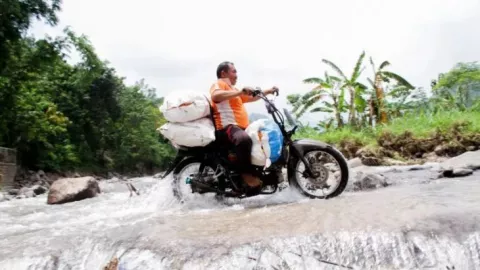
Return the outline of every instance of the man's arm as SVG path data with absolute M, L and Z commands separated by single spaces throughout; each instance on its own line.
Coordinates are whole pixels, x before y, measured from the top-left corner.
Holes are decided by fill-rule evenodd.
M 229 91 L 228 91 L 221 89 L 215 89 L 212 93 L 212 101 L 216 103 L 219 103 L 232 98 L 237 97 L 243 94 L 242 91 L 235 90 Z
M 252 96 L 248 96 L 243 102 L 245 103 L 254 102 L 260 99 L 260 97 L 258 96 L 254 97 Z M 275 88 L 270 88 L 272 89 L 267 89 L 262 91 L 264 95 L 274 94 Z M 253 91 L 253 89 L 246 87 L 248 90 Z

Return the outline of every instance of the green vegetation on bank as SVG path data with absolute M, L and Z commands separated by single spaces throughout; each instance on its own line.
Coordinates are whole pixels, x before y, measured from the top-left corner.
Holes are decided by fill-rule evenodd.
M 2 11 L 0 27 L 0 146 L 17 149 L 19 165 L 33 170 L 60 171 L 70 170 L 104 172 L 114 170 L 120 172 L 152 172 L 156 168 L 166 167 L 173 153 L 171 146 L 163 143 L 155 129 L 165 121 L 158 108 L 163 100 L 155 96 L 155 91 L 142 82 L 127 86 L 123 80 L 107 62 L 101 60 L 86 37 L 75 33 L 69 29 L 65 29 L 63 36 L 52 38 L 48 37 L 37 39 L 25 35 L 34 18 L 38 17 L 53 25 L 57 23 L 56 13 L 60 8 L 60 2 L 36 0 L 26 2 L 15 0 L 3 1 L 0 5 Z M 72 64 L 67 63 L 71 51 L 76 51 L 81 57 L 80 63 Z
M 298 133 L 295 137 L 302 138 L 310 138 L 326 142 L 331 144 L 338 145 L 345 141 L 357 141 L 364 146 L 378 147 L 378 140 L 383 134 L 388 133 L 398 136 L 402 135 L 407 131 L 411 132 L 413 137 L 421 139 L 429 138 L 435 135 L 437 131 L 444 133 L 450 132 L 453 127 L 459 124 L 467 124 L 463 130 L 466 134 L 480 134 L 480 112 L 476 111 L 443 111 L 435 114 L 419 114 L 410 114 L 398 119 L 394 119 L 390 124 L 374 128 L 368 127 L 358 130 L 347 127 L 341 129 L 331 130 L 321 133 L 312 128 L 305 128 Z
M 429 152 L 435 151 L 438 155 L 455 155 L 471 149 L 480 149 L 480 65 L 474 62 L 471 63 L 459 63 L 448 72 L 444 74 L 440 74 L 438 80 L 432 80 L 432 93 L 428 97 L 425 90 L 405 87 L 407 83 L 405 79 L 399 79 L 399 75 L 394 75 L 397 79 L 396 86 L 389 87 L 390 80 L 386 80 L 386 87 L 380 83 L 369 88 L 360 87 L 357 95 L 368 93 L 367 97 L 371 100 L 372 107 L 368 109 L 364 107 L 354 106 L 357 117 L 363 121 L 350 121 L 351 113 L 347 118 L 336 113 L 339 112 L 352 112 L 341 108 L 352 108 L 346 104 L 345 89 L 351 86 L 351 79 L 336 79 L 335 91 L 332 91 L 331 76 L 326 75 L 327 79 L 318 81 L 318 85 L 310 92 L 303 96 L 295 95 L 290 96 L 289 100 L 298 116 L 302 114 L 309 108 L 313 106 L 319 106 L 311 111 L 330 113 L 326 121 L 322 122 L 316 127 L 306 127 L 296 136 L 316 139 L 336 145 L 350 158 L 359 155 L 357 151 L 364 148 L 384 156 L 395 157 L 405 159 L 420 158 Z M 377 89 L 393 89 L 386 92 L 382 101 L 378 101 Z M 398 94 L 395 89 L 402 89 L 402 99 L 393 98 L 392 92 Z M 355 66 L 354 74 L 361 68 L 361 58 Z M 357 103 L 363 104 L 365 100 L 361 97 Z M 315 98 L 320 92 L 324 95 L 320 98 Z M 376 108 L 383 103 L 384 109 Z M 359 78 L 359 73 L 352 77 Z M 306 83 L 312 82 L 307 79 Z

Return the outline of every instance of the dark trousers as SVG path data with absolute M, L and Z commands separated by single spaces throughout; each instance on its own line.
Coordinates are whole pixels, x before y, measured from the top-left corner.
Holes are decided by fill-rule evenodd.
M 252 173 L 251 159 L 252 141 L 248 134 L 241 128 L 235 125 L 229 125 L 224 129 L 219 131 L 220 135 L 222 139 L 223 143 L 228 144 L 231 148 L 233 145 L 233 150 L 235 151 L 237 158 L 236 164 L 238 169 L 240 173 Z

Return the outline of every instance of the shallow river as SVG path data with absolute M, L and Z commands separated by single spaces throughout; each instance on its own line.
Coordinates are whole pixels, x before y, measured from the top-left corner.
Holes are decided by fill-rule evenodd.
M 274 195 L 241 200 L 231 200 L 221 203 L 210 197 L 200 199 L 193 204 L 180 205 L 173 197 L 169 179 L 140 178 L 131 180 L 142 194 L 131 196 L 125 184 L 113 181 L 101 182 L 102 195 L 95 198 L 62 205 L 46 205 L 46 194 L 35 198 L 8 201 L 0 203 L 0 269 L 102 269 L 112 257 L 119 257 L 121 269 L 480 269 L 480 173 L 462 178 L 431 180 L 433 174 L 430 170 L 414 171 L 403 170 L 384 173 L 394 185 L 373 191 L 347 192 L 331 200 L 308 200 L 288 188 Z

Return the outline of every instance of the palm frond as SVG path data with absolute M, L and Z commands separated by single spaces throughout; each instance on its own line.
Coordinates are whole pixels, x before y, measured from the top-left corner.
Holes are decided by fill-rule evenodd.
M 328 84 L 324 83 L 321 84 L 316 86 L 310 91 L 319 91 L 326 92 L 325 88 L 326 89 L 328 89 L 331 87 L 328 87 Z
M 317 107 L 315 108 L 310 111 L 311 113 L 320 112 L 333 113 L 333 110 L 328 108 L 321 107 Z
M 355 66 L 350 80 L 351 82 L 355 82 L 363 71 L 363 68 L 361 71 L 361 66 L 363 62 L 363 60 L 365 56 L 365 51 L 362 51 L 362 52 L 359 57 Z
M 380 71 L 384 69 L 386 67 L 390 65 L 391 64 L 387 61 L 383 61 L 385 62 L 382 62 L 380 66 L 378 71 Z
M 309 78 L 305 79 L 304 78 L 303 83 L 310 84 L 312 83 L 319 84 L 323 82 L 324 82 L 324 80 L 320 78 L 316 77 L 313 77 Z
M 364 112 L 367 106 L 367 102 L 366 101 L 361 95 L 357 94 L 356 96 L 355 94 L 355 106 L 357 111 L 360 112 Z
M 344 74 L 341 69 L 332 62 L 326 59 L 322 59 L 322 62 L 328 65 L 338 73 L 343 79 L 348 81 L 348 79 Z
M 337 82 L 341 82 L 342 81 L 339 77 L 333 76 L 329 76 L 330 80 Z
M 376 72 L 377 72 L 375 66 L 374 62 L 372 57 L 370 57 L 370 64 L 371 64 L 374 76 L 375 76 Z
M 358 82 L 357 81 L 354 85 L 354 86 L 362 89 L 363 90 L 367 89 L 368 87 L 362 83 Z
M 381 72 L 384 77 L 390 78 L 396 80 L 398 83 L 407 87 L 410 89 L 414 89 L 414 86 L 413 86 L 405 79 L 399 75 L 395 73 L 387 71 L 383 71 Z
M 402 85 L 393 89 L 386 94 L 388 96 L 395 97 L 395 98 L 406 95 L 409 96 L 407 95 L 411 92 L 409 91 L 410 89 L 406 86 Z

